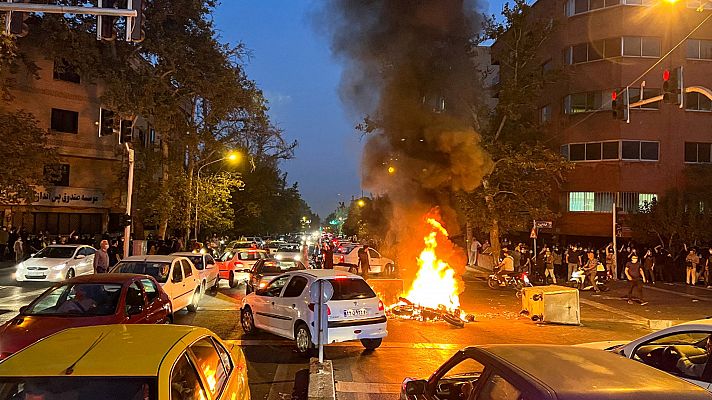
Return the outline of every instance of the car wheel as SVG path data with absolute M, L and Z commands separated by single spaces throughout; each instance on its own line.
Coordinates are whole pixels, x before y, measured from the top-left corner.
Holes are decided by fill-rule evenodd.
M 198 308 L 198 306 L 200 299 L 200 289 L 201 288 L 197 287 L 193 295 L 191 303 L 187 306 L 187 310 L 190 312 L 196 312 Z
M 234 288 L 238 286 L 238 282 L 237 282 L 233 272 L 230 272 L 229 279 L 229 284 L 230 288 Z
M 244 334 L 250 334 L 255 333 L 257 329 L 254 324 L 254 318 L 251 310 L 249 307 L 245 307 L 241 312 L 241 323 L 243 330 Z
M 296 326 L 295 332 L 295 342 L 298 353 L 303 356 L 308 357 L 310 356 L 313 350 L 314 346 L 311 339 L 311 334 L 306 324 L 301 323 Z
M 216 278 L 215 283 L 212 287 L 211 290 L 213 295 L 215 295 L 218 293 L 219 287 L 219 278 Z
M 375 339 L 360 339 L 362 346 L 368 350 L 374 350 L 379 347 L 382 343 L 382 338 L 379 338 Z
M 66 278 L 67 279 L 71 279 L 76 276 L 74 269 L 71 269 L 71 268 L 67 271 Z
M 487 283 L 489 288 L 493 289 L 497 289 L 499 286 L 499 282 L 493 277 L 488 277 Z

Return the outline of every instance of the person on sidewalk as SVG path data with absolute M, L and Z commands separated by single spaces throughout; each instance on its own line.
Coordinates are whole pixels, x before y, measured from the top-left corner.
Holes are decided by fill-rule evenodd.
M 655 259 L 650 249 L 647 249 L 643 260 L 643 268 L 646 280 L 649 284 L 654 285 L 655 281 L 654 275 L 655 263 Z
M 587 254 L 587 260 L 583 267 L 584 268 L 584 272 L 587 278 L 591 284 L 594 290 L 597 294 L 601 292 L 596 283 L 597 267 L 599 263 L 597 259 L 595 258 L 593 250 L 589 250 Z
M 614 244 L 610 243 L 605 249 L 605 263 L 607 274 L 611 280 L 618 280 L 617 265 L 614 255 L 613 249 L 613 245 Z
M 18 263 L 24 260 L 24 243 L 21 236 L 18 236 L 13 245 L 13 249 L 15 256 L 15 261 Z
M 473 237 L 473 241 L 470 248 L 470 265 L 473 266 L 478 266 L 478 259 L 480 250 L 482 246 L 482 244 L 477 240 L 478 239 Z
M 685 260 L 686 272 L 686 283 L 689 285 L 695 286 L 697 282 L 697 267 L 701 259 L 698 257 L 694 248 L 690 248 Z
M 100 244 L 100 249 L 95 252 L 93 263 L 94 273 L 106 273 L 109 271 L 110 265 L 109 255 L 108 255 L 107 251 L 109 247 L 109 244 L 107 240 L 102 240 Z
M 635 301 L 642 305 L 648 304 L 649 303 L 643 300 L 643 285 L 646 279 L 644 275 L 642 266 L 638 261 L 638 255 L 633 255 L 630 262 L 627 262 L 624 271 L 630 285 L 626 298 L 628 299 L 628 303 L 631 304 Z

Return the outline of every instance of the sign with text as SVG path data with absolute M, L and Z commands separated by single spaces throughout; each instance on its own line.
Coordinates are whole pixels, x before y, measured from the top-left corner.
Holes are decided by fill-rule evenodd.
M 554 226 L 553 225 L 552 221 L 535 221 L 535 227 L 541 229 L 550 229 Z
M 46 188 L 38 187 L 35 192 L 35 197 L 32 205 L 53 206 L 76 207 L 85 207 L 104 208 L 104 200 L 103 191 L 96 189 L 64 187 L 52 187 Z

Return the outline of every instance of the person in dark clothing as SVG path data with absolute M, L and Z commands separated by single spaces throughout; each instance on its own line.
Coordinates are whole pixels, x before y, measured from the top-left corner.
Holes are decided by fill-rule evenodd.
M 654 275 L 657 280 L 662 281 L 670 282 L 668 275 L 667 261 L 668 258 L 667 253 L 664 248 L 659 244 L 655 249 L 654 258 L 655 256 L 655 262 Z
M 121 258 L 120 252 L 122 251 L 118 248 L 118 244 L 116 241 L 112 241 L 112 242 L 107 252 L 107 253 L 109 257 L 109 266 L 113 266 L 117 264 Z
M 650 249 L 648 249 L 645 254 L 643 261 L 643 269 L 645 276 L 645 281 L 651 284 L 655 283 L 654 273 L 655 265 L 655 259 Z
M 11 229 L 8 235 L 8 259 L 14 259 L 15 257 L 14 247 L 13 247 L 19 236 L 16 228 L 11 228 Z
M 638 257 L 634 255 L 626 265 L 624 270 L 626 276 L 630 283 L 629 291 L 626 297 L 628 299 L 628 303 L 631 304 L 635 301 L 642 305 L 649 304 L 643 300 L 643 283 L 645 283 L 646 279 L 644 275 L 642 266 L 638 261 Z
M 358 268 L 360 268 L 361 274 L 365 281 L 368 277 L 368 274 L 370 270 L 370 264 L 368 251 L 369 245 L 365 245 L 359 249 L 357 255 L 358 253 Z
M 326 269 L 332 269 L 334 268 L 333 259 L 333 248 L 329 243 L 325 243 L 324 245 L 323 256 L 323 268 Z

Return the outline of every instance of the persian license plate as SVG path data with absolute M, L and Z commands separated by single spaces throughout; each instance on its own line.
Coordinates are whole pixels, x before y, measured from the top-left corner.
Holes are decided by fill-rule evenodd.
M 368 315 L 368 313 L 367 309 L 363 308 L 364 309 L 348 309 L 344 310 L 344 317 L 363 316 Z

